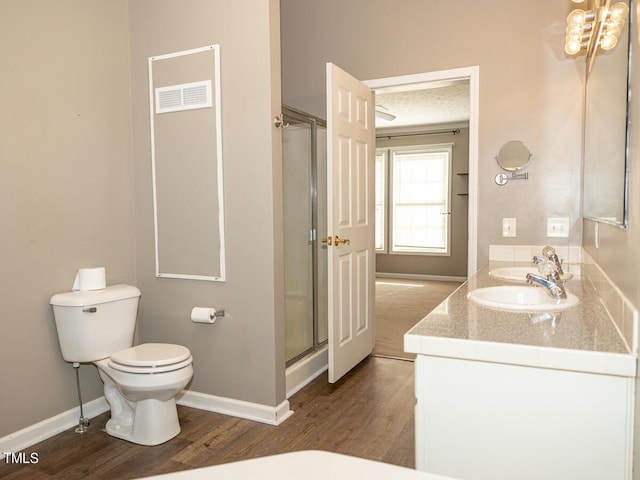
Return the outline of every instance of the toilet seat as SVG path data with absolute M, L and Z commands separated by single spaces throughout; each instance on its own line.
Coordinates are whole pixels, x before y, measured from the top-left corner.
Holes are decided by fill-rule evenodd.
M 142 374 L 149 374 L 167 372 L 177 370 L 192 364 L 192 357 L 188 348 L 181 345 L 151 343 L 136 346 L 113 353 L 109 359 L 108 364 L 113 369 L 124 372 Z

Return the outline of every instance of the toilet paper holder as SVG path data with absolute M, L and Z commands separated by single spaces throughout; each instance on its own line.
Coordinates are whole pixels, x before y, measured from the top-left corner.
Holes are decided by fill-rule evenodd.
M 224 308 L 212 307 L 194 307 L 191 312 L 191 322 L 198 323 L 213 324 L 219 317 L 223 317 L 225 314 Z

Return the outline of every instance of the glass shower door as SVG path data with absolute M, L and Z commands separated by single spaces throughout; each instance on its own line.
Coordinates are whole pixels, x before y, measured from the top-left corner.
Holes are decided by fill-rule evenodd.
M 313 229 L 312 152 L 312 123 L 297 121 L 294 117 L 285 116 L 285 127 L 283 131 L 283 172 L 284 194 L 284 238 L 285 260 L 285 322 L 286 356 L 287 363 L 294 361 L 314 348 L 314 288 Z
M 286 361 L 287 367 L 317 350 L 328 342 L 327 309 L 327 250 L 318 246 L 318 239 L 326 237 L 327 220 L 326 213 L 326 124 L 322 120 L 300 111 L 283 106 L 284 127 L 283 132 L 283 168 L 285 279 L 285 329 Z

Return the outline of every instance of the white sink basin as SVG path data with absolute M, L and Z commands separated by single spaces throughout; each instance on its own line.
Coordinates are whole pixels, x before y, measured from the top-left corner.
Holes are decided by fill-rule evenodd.
M 468 294 L 468 299 L 477 304 L 488 307 L 503 310 L 531 312 L 550 311 L 557 311 L 566 309 L 578 305 L 580 301 L 577 296 L 567 292 L 567 299 L 555 299 L 548 295 L 547 291 L 541 287 L 525 286 L 494 286 L 474 290 Z
M 505 281 L 520 282 L 525 283 L 527 274 L 531 273 L 537 275 L 541 275 L 536 266 L 530 267 L 505 267 L 493 269 L 489 272 L 489 276 Z M 569 280 L 573 278 L 573 274 L 565 271 L 561 277 L 564 280 Z

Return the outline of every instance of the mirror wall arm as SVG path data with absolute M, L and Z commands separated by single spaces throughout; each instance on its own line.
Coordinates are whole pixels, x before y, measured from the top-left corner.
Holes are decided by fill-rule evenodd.
M 511 177 L 504 173 L 497 174 L 494 180 L 496 184 L 500 186 L 504 186 L 510 180 L 528 180 L 528 172 L 521 173 L 511 172 Z

